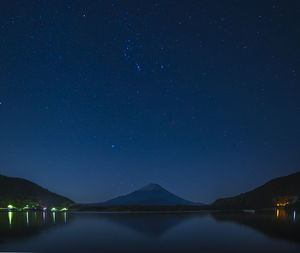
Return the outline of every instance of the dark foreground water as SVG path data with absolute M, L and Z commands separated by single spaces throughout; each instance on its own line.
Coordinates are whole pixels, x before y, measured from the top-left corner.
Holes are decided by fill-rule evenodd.
M 0 251 L 69 252 L 203 252 L 300 252 L 300 214 L 293 211 L 288 213 L 282 210 L 267 214 L 207 213 L 183 213 L 163 214 L 153 213 L 149 214 L 141 213 L 61 213 L 24 212 L 0 212 Z

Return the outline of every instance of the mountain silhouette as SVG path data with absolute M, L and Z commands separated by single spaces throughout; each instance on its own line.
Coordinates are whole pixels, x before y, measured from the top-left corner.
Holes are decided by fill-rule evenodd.
M 242 208 L 246 209 L 251 208 L 255 209 L 260 208 L 270 208 L 275 206 L 279 203 L 288 203 L 294 206 L 299 206 L 300 192 L 300 172 L 286 176 L 277 178 L 276 178 L 257 188 L 253 190 L 233 197 L 217 199 L 212 205 L 213 208 L 217 208 L 242 209 Z
M 94 206 L 127 206 L 131 205 L 146 206 L 163 206 L 186 205 L 201 205 L 190 201 L 186 200 L 175 195 L 171 193 L 159 185 L 157 184 L 148 184 L 138 190 L 123 196 L 120 196 L 102 203 L 92 204 Z
M 49 207 L 52 206 L 65 207 L 74 204 L 72 200 L 52 192 L 28 180 L 20 178 L 9 177 L 0 175 L 0 207 L 6 207 L 10 204 L 14 205 L 14 206 L 22 208 L 26 205 L 32 205 L 37 206 L 37 205 Z

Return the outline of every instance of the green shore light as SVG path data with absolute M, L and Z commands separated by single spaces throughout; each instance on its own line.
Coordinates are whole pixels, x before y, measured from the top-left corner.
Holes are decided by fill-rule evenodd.
M 13 209 L 15 207 L 12 205 L 8 205 L 7 208 L 9 209 Z
M 69 209 L 67 208 L 62 208 L 61 211 L 67 211 Z
M 52 209 L 51 207 L 51 211 L 54 212 L 57 210 L 54 206 Z

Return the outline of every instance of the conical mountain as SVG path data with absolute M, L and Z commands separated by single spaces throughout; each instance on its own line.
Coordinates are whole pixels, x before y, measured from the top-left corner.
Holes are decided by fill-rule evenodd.
M 168 191 L 159 185 L 151 183 L 145 186 L 136 191 L 133 192 L 126 195 L 115 198 L 102 203 L 95 204 L 93 205 L 106 206 L 127 206 L 131 205 L 146 206 L 163 206 L 186 205 L 199 205 L 199 204 L 183 199 Z

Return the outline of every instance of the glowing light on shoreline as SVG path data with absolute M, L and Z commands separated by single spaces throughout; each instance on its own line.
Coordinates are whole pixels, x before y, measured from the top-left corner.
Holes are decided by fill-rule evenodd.
M 275 205 L 277 205 L 277 207 L 284 207 L 290 204 L 288 203 L 290 202 L 279 202 Z

